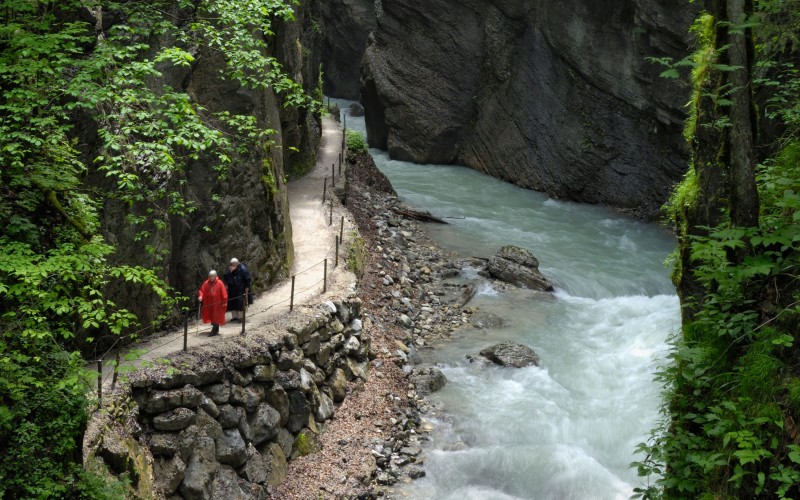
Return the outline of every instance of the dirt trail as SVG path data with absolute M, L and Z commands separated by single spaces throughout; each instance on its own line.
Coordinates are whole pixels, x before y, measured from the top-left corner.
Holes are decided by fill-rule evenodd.
M 328 115 L 322 118 L 322 136 L 316 164 L 313 170 L 303 177 L 288 184 L 288 197 L 294 252 L 294 260 L 291 275 L 295 276 L 293 308 L 297 309 L 307 303 L 318 303 L 324 300 L 322 292 L 325 284 L 327 291 L 342 290 L 356 283 L 351 273 L 345 271 L 343 253 L 340 249 L 338 266 L 334 266 L 336 251 L 335 237 L 341 232 L 345 238 L 352 232 L 353 222 L 340 205 L 335 202 L 332 212 L 330 202 L 322 203 L 323 183 L 328 182 L 326 200 L 330 200 L 332 174 L 337 186 L 344 181 L 343 165 L 340 173 L 338 160 L 342 147 L 342 126 Z M 281 317 L 289 314 L 292 280 L 290 278 L 278 283 L 257 297 L 247 311 L 245 328 L 247 335 L 258 333 L 259 327 L 279 321 Z M 146 362 L 152 362 L 183 349 L 184 337 L 182 328 L 161 334 L 129 348 L 128 353 L 139 352 L 135 361 L 124 361 L 126 353 L 122 353 L 121 372 L 127 371 Z M 188 325 L 187 348 L 209 342 L 233 337 L 242 334 L 242 323 L 227 323 L 221 326 L 219 336 L 209 337 L 210 326 L 192 318 Z M 111 354 L 104 362 L 103 373 L 104 385 L 111 385 L 115 355 Z M 327 283 L 324 284 L 325 260 L 327 258 Z

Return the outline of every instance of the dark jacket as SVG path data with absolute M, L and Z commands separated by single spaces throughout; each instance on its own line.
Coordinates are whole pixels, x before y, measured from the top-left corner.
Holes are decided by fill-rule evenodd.
M 230 268 L 223 274 L 223 280 L 227 286 L 228 296 L 228 311 L 239 311 L 243 310 L 243 296 L 245 289 L 248 289 L 248 304 L 253 304 L 252 285 L 252 276 L 244 263 L 240 263 L 232 272 Z

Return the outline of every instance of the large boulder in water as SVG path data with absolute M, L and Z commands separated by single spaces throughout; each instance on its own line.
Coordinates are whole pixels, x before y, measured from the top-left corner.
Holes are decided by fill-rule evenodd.
M 539 366 L 539 358 L 535 351 L 526 346 L 512 342 L 504 342 L 488 347 L 479 352 L 481 356 L 501 366 L 508 367 L 515 367 L 519 368 L 531 366 Z
M 410 381 L 414 384 L 416 392 L 421 395 L 428 395 L 439 390 L 446 385 L 447 380 L 444 374 L 436 367 L 423 367 L 415 368 L 410 375 Z
M 551 291 L 555 288 L 539 270 L 539 261 L 528 250 L 518 247 L 509 245 L 501 248 L 489 261 L 487 265 L 487 271 L 492 278 L 519 286 L 536 290 Z

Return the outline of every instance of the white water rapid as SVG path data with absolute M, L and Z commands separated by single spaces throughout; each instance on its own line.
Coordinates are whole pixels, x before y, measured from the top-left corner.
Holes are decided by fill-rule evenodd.
M 424 450 L 426 476 L 398 489 L 398 496 L 415 499 L 467 500 L 538 499 L 621 499 L 630 497 L 641 481 L 629 464 L 640 458 L 633 453 L 637 444 L 645 440 L 658 415 L 660 388 L 652 376 L 666 353 L 668 336 L 680 328 L 679 303 L 663 262 L 676 243 L 667 230 L 630 219 L 600 207 L 552 200 L 540 193 L 521 189 L 461 167 L 412 164 L 390 160 L 384 151 L 370 150 L 379 168 L 387 175 L 405 204 L 447 219 L 448 225 L 427 225 L 429 235 L 443 247 L 467 256 L 490 257 L 503 245 L 512 244 L 528 249 L 540 260 L 540 270 L 556 285 L 555 300 L 540 300 L 531 292 L 498 293 L 486 282 L 469 305 L 499 316 L 510 325 L 502 329 L 462 329 L 448 342 L 421 352 L 426 362 L 437 364 L 449 380 L 445 388 L 430 397 L 442 407 L 427 418 L 433 427 L 432 440 Z M 505 339 L 532 347 L 541 358 L 541 366 L 519 369 L 481 366 L 464 357 Z M 347 128 L 364 131 L 363 119 L 347 115 Z M 345 110 L 351 101 L 336 101 Z

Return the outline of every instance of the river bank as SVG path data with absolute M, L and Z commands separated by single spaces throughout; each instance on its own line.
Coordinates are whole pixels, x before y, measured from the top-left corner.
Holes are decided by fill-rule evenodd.
M 449 337 L 457 327 L 469 322 L 473 311 L 461 305 L 469 298 L 469 289 L 448 279 L 458 277 L 460 265 L 455 255 L 448 255 L 426 237 L 418 222 L 408 217 L 385 176 L 375 166 L 370 155 L 365 154 L 348 157 L 346 187 L 337 191 L 338 201 L 352 216 L 358 228 L 358 237 L 363 243 L 363 270 L 357 289 L 363 304 L 364 325 L 372 340 L 368 381 L 352 384 L 348 389 L 348 395 L 320 435 L 318 452 L 291 460 L 286 481 L 269 491 L 274 498 L 364 498 L 391 497 L 393 485 L 424 475 L 424 453 L 421 445 L 428 438 L 421 417 L 432 410 L 425 396 L 445 381 L 436 368 L 419 366 L 418 350 L 429 348 L 431 343 Z

